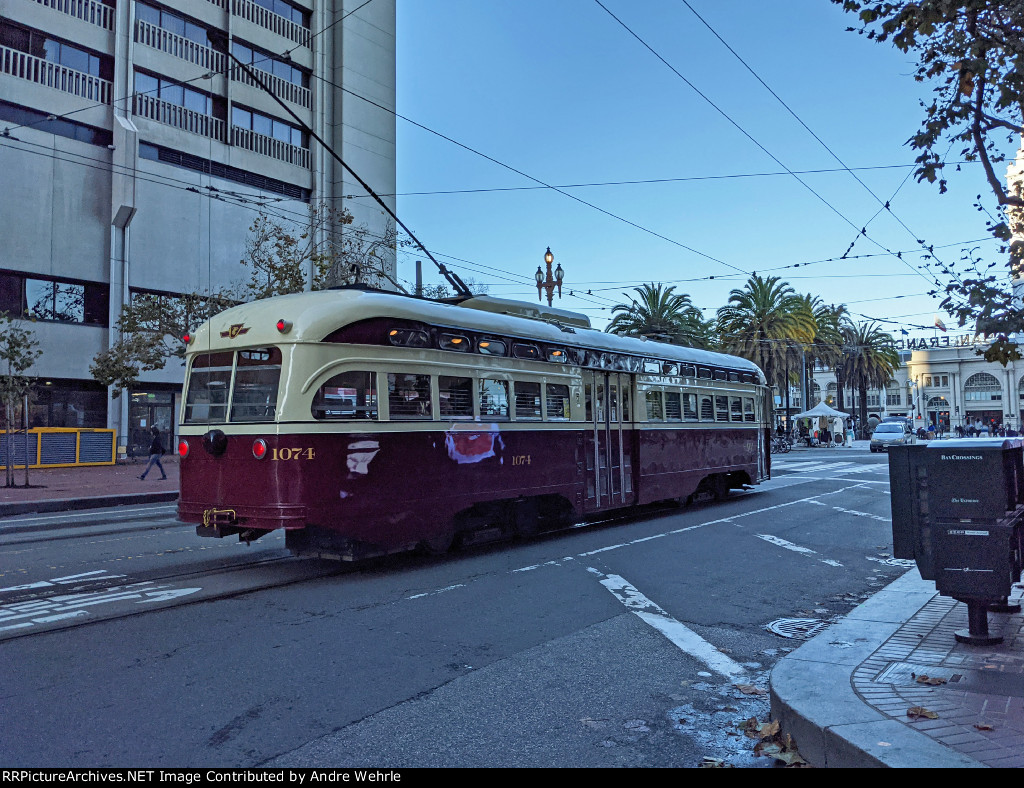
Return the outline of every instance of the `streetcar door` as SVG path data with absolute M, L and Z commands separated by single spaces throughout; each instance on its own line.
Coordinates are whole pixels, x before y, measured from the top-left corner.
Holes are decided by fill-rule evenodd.
M 586 402 L 587 432 L 584 444 L 586 476 L 585 511 L 593 511 L 632 504 L 635 500 L 633 480 L 632 390 L 631 377 L 627 374 L 611 373 L 587 370 L 583 376 Z

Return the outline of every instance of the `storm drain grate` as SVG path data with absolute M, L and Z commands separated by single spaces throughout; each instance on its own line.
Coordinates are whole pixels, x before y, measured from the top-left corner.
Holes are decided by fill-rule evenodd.
M 814 636 L 827 627 L 829 622 L 818 619 L 778 619 L 766 625 L 767 630 L 782 637 L 794 639 L 808 639 Z

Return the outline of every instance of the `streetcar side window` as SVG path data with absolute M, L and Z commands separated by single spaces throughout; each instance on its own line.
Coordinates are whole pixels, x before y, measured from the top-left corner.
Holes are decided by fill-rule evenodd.
M 439 398 L 439 411 L 442 418 L 473 418 L 473 394 L 472 377 L 463 377 L 438 376 Z
M 217 353 L 206 353 L 198 355 L 193 360 L 189 380 L 185 406 L 184 422 L 189 424 L 206 423 L 222 423 L 226 421 L 228 396 L 233 364 L 233 353 L 229 351 Z
M 666 421 L 672 421 L 677 422 L 682 420 L 681 403 L 681 395 L 677 392 L 665 392 L 665 417 Z
M 367 419 L 376 420 L 378 416 L 376 381 L 376 373 L 363 371 L 349 371 L 333 376 L 321 385 L 314 397 L 311 410 L 314 418 L 331 420 L 354 419 Z
M 681 368 L 680 373 L 685 377 L 696 378 L 696 368 L 692 365 L 683 364 Z
M 715 397 L 715 405 L 716 421 L 720 422 L 729 421 L 729 397 L 720 395 Z
M 714 369 L 713 376 L 714 380 L 718 380 L 725 381 L 729 379 L 729 375 L 727 371 L 719 369 Z
M 541 384 L 536 382 L 528 382 L 518 381 L 514 383 L 515 403 L 515 414 L 517 420 L 538 420 L 542 418 L 541 405 Z
M 586 383 L 584 387 L 585 395 L 585 420 L 588 422 L 593 422 L 592 383 Z
M 694 393 L 686 392 L 683 395 L 683 417 L 685 421 L 697 421 L 697 411 L 696 396 Z
M 230 422 L 265 422 L 274 420 L 280 379 L 282 357 L 280 349 L 276 347 L 245 350 L 237 351 L 236 368 L 231 403 Z
M 662 400 L 662 391 L 646 391 L 646 399 L 647 421 L 663 421 Z
M 428 420 L 432 418 L 430 375 L 388 373 L 388 399 L 390 416 L 391 420 Z
M 706 395 L 701 397 L 700 420 L 703 421 L 714 421 L 714 410 L 711 396 Z
M 628 422 L 632 421 L 631 412 L 631 385 L 627 382 L 623 382 L 621 390 L 622 394 L 622 417 L 624 422 Z
M 548 383 L 546 387 L 546 398 L 547 420 L 568 420 L 570 411 L 569 404 L 569 387 L 566 385 Z
M 426 331 L 418 329 L 391 329 L 388 334 L 389 341 L 392 345 L 408 347 L 430 347 L 430 339 L 429 335 Z
M 698 367 L 697 372 L 697 377 L 701 379 L 712 379 L 712 372 L 710 368 L 704 367 Z
M 738 422 L 743 420 L 742 402 L 740 397 L 730 397 L 730 407 L 731 421 Z
M 466 337 L 458 335 L 448 334 L 441 334 L 438 339 L 440 349 L 461 352 L 468 352 L 470 349 L 470 342 Z
M 660 362 L 654 359 L 644 359 L 643 364 L 643 372 L 649 374 L 660 374 L 661 368 Z
M 753 398 L 743 397 L 744 421 L 749 422 L 755 422 L 754 400 Z
M 538 346 L 522 343 L 513 343 L 512 350 L 513 357 L 521 359 L 541 359 L 541 354 Z
M 480 410 L 480 417 L 488 419 L 509 419 L 509 405 L 508 384 L 505 380 L 481 379 L 479 392 Z
M 477 344 L 477 352 L 484 355 L 505 356 L 507 351 L 506 343 L 492 339 L 480 339 Z
M 664 362 L 662 366 L 662 370 L 665 375 L 673 376 L 678 375 L 679 371 L 679 364 L 672 362 Z

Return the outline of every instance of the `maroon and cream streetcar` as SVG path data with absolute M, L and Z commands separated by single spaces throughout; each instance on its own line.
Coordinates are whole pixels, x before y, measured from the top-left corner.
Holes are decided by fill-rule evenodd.
M 179 519 L 197 523 L 198 535 L 251 541 L 280 528 L 292 553 L 349 560 L 418 548 L 441 553 L 457 541 L 469 543 L 544 530 L 604 517 L 610 512 L 659 501 L 719 498 L 769 477 L 770 391 L 760 370 L 749 361 L 728 355 L 608 334 L 591 328 L 586 315 L 484 296 L 441 302 L 358 288 L 342 288 L 260 300 L 223 311 L 188 338 L 186 383 L 179 430 L 180 479 Z

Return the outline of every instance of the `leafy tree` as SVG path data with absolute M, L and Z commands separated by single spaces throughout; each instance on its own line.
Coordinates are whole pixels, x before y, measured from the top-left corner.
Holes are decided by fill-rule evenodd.
M 802 299 L 789 284 L 774 276 L 764 277 L 755 274 L 748 280 L 743 289 L 732 289 L 727 304 L 718 310 L 717 322 L 724 350 L 751 360 L 762 369 L 770 385 L 785 386 L 788 395 L 790 361 L 794 350 L 813 341 L 815 329 L 814 319 Z
M 27 374 L 29 370 L 42 353 L 31 329 L 23 327 L 20 321 L 13 318 L 6 312 L 0 312 L 0 399 L 3 405 L 4 424 L 7 431 L 5 467 L 6 465 L 6 487 L 14 486 L 12 432 L 16 427 L 14 416 L 15 411 L 33 385 L 35 377 Z M 26 487 L 28 484 L 28 465 L 26 461 Z
M 118 397 L 121 390 L 133 387 L 143 373 L 163 369 L 170 357 L 184 358 L 185 347 L 180 338 L 220 311 L 235 304 L 310 289 L 317 290 L 336 285 L 364 283 L 379 287 L 393 281 L 387 271 L 386 261 L 399 244 L 393 223 L 381 234 L 374 234 L 364 225 L 354 227 L 351 214 L 345 208 L 335 209 L 323 202 L 310 204 L 307 219 L 301 226 L 261 212 L 250 226 L 245 255 L 239 263 L 250 271 L 248 280 L 208 293 L 193 292 L 175 296 L 135 293 L 129 303 L 124 305 L 115 326 L 119 339 L 109 348 L 96 356 L 89 371 L 100 384 L 115 387 L 113 396 Z
M 1011 272 L 1021 272 L 1024 256 L 1024 198 L 1019 187 L 1007 188 L 995 167 L 1007 159 L 1004 149 L 1014 150 L 1024 127 L 1024 4 L 1018 0 L 919 0 L 915 1 L 833 0 L 848 12 L 857 14 L 861 25 L 857 32 L 917 56 L 915 79 L 935 85 L 931 102 L 921 102 L 925 113 L 922 125 L 908 142 L 918 153 L 916 175 L 946 190 L 943 159 L 948 146 L 959 146 L 962 159 L 981 162 L 992 195 L 1001 210 L 994 218 L 979 195 L 977 207 L 989 216 L 988 230 L 1003 243 L 1000 249 Z M 963 325 L 973 321 L 979 331 L 994 337 L 984 354 L 986 359 L 1005 363 L 1022 357 L 1010 334 L 1024 330 L 1024 314 L 1014 300 L 1008 276 L 991 271 L 995 265 L 969 252 L 963 257 L 968 267 L 963 276 L 948 268 L 943 271 L 951 277 L 942 306 Z
M 115 387 L 111 396 L 118 397 L 121 390 L 133 387 L 142 373 L 163 369 L 171 357 L 184 358 L 185 348 L 182 337 L 198 325 L 238 301 L 228 289 L 213 295 L 201 295 L 194 293 L 178 296 L 138 293 L 122 308 L 121 315 L 115 325 L 119 338 L 110 348 L 97 354 L 90 368 L 90 374 L 102 385 Z
M 865 323 L 850 324 L 843 329 L 846 335 L 845 356 L 843 363 L 844 377 L 858 392 L 860 425 L 867 425 L 867 392 L 870 387 L 884 390 L 893 379 L 900 364 L 899 355 L 892 337 L 874 322 L 870 321 Z
M 709 323 L 704 320 L 700 309 L 694 306 L 689 295 L 674 293 L 675 287 L 651 283 L 633 289 L 639 295 L 628 304 L 619 304 L 611 308 L 614 316 L 606 328 L 607 332 L 627 336 L 635 336 L 673 344 L 694 347 L 709 347 L 713 341 Z

